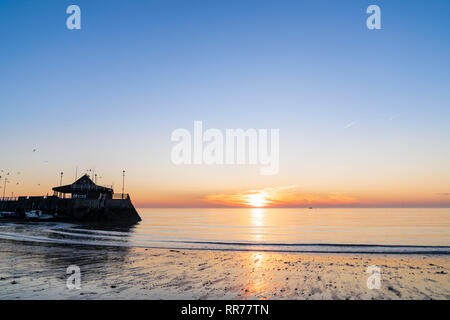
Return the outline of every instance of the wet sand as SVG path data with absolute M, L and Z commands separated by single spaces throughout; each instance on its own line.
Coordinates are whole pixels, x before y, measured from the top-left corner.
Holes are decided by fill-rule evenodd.
M 316 254 L 190 250 L 92 247 L 88 246 L 33 244 L 9 241 L 0 241 L 0 299 L 450 299 L 450 257 L 443 255 L 398 255 Z M 69 265 L 78 265 L 81 270 L 81 289 L 68 289 L 66 285 L 67 278 L 66 269 Z M 365 271 L 373 264 L 381 268 L 381 288 L 369 290 L 366 283 L 370 274 Z

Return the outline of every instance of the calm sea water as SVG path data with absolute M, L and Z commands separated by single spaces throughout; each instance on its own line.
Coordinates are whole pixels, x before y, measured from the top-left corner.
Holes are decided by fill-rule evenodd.
M 450 209 L 275 209 L 138 209 L 143 221 L 131 228 L 94 228 L 81 225 L 61 223 L 23 223 L 0 221 L 0 238 L 9 241 L 64 244 L 184 249 L 225 250 L 257 250 L 298 252 L 420 253 L 450 254 Z

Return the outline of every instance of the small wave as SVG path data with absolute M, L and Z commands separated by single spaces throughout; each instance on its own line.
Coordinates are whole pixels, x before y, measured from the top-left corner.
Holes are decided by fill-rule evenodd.
M 203 241 L 164 240 L 158 239 L 148 239 L 136 241 L 127 239 L 120 236 L 97 235 L 90 232 L 86 234 L 47 229 L 52 234 L 58 234 L 64 236 L 69 236 L 74 238 L 57 238 L 39 235 L 30 235 L 19 233 L 0 232 L 0 239 L 14 241 L 69 245 L 97 246 L 116 247 L 141 248 L 195 250 L 247 251 L 289 252 L 308 253 L 328 253 L 369 254 L 436 254 L 445 255 L 450 254 L 450 246 L 422 246 L 400 245 L 358 244 L 337 244 L 315 243 L 269 243 L 245 242 Z

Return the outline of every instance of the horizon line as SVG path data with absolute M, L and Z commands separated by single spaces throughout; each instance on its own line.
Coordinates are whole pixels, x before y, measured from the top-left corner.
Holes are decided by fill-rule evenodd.
M 308 209 L 310 208 L 315 209 L 350 209 L 354 208 L 359 209 L 403 209 L 401 208 L 408 209 L 450 209 L 450 205 L 445 206 L 279 206 L 261 207 L 239 206 L 136 206 L 136 208 L 141 209 Z

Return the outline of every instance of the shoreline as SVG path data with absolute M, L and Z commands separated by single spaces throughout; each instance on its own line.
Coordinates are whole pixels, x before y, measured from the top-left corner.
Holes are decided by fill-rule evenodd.
M 92 247 L 67 245 L 31 244 L 3 241 L 0 250 L 0 299 L 237 299 L 444 299 L 450 299 L 450 256 L 445 255 L 397 254 L 294 253 L 258 251 L 239 251 L 132 248 L 126 247 Z M 66 268 L 70 265 L 79 265 L 81 270 L 81 290 L 69 290 L 66 285 L 67 277 Z M 367 268 L 374 265 L 380 268 L 381 289 L 367 289 L 367 278 L 372 275 L 367 272 Z
M 334 255 L 352 255 L 371 256 L 375 255 L 398 256 L 448 256 L 450 259 L 450 251 L 437 251 L 405 252 L 402 251 L 396 252 L 356 251 L 305 251 L 278 249 L 257 249 L 251 248 L 247 249 L 229 248 L 213 248 L 191 247 L 160 247 L 135 244 L 125 245 L 121 245 L 118 243 L 98 243 L 80 242 L 55 239 L 50 240 L 37 237 L 24 238 L 18 240 L 15 234 L 4 233 L 0 232 L 0 234 L 4 238 L 0 238 L 0 242 L 11 243 L 19 243 L 31 246 L 35 245 L 53 247 L 64 247 L 71 246 L 75 248 L 112 249 L 116 248 L 148 250 L 191 251 L 197 251 L 202 252 L 207 251 L 247 253 L 257 252 L 266 253 L 295 254 Z M 262 244 L 258 243 L 253 246 L 275 246 L 279 245 L 284 246 L 294 246 L 354 247 L 372 247 L 401 248 L 450 248 L 450 246 L 440 245 L 433 246 L 417 245 L 401 245 L 355 244 L 297 244 Z M 202 243 L 209 244 L 209 242 L 193 242 L 196 243 Z M 235 245 L 233 243 L 222 243 L 227 244 Z M 216 242 L 214 244 L 223 244 Z M 186 244 L 186 241 L 181 242 Z

